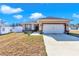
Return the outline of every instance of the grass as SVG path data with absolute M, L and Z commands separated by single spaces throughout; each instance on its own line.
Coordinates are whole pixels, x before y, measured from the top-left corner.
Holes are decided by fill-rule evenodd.
M 31 36 L 26 35 L 28 34 L 20 33 L 13 33 L 9 34 L 0 36 L 0 55 L 7 56 L 46 56 L 47 54 L 45 50 L 45 48 L 42 35 L 34 36 L 35 35 Z
M 70 33 L 77 34 L 79 34 L 79 30 L 70 30 Z
M 74 36 L 79 37 L 79 30 L 70 30 L 69 33 L 70 35 Z

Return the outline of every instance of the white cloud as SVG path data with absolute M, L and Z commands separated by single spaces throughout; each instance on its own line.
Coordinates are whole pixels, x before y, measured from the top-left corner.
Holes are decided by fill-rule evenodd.
M 5 5 L 1 5 L 0 9 L 0 13 L 1 12 L 5 14 L 9 14 L 18 13 L 24 11 L 20 8 L 13 8 L 9 6 Z
M 28 18 L 33 19 L 37 19 L 47 17 L 45 16 L 41 13 L 32 13 L 30 17 Z
M 4 20 L 0 18 L 0 22 L 3 22 Z
M 79 14 L 74 13 L 72 16 L 72 17 L 79 18 Z
M 21 15 L 14 15 L 13 17 L 17 19 L 20 19 L 24 17 Z

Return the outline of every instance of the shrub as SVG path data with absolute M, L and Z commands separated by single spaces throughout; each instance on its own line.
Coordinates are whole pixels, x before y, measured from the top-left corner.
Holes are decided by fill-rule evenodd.
M 27 32 L 27 35 L 30 36 L 31 32 Z

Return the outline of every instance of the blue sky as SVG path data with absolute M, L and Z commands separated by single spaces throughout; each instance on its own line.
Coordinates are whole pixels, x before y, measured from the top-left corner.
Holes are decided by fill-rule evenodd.
M 53 17 L 66 18 L 72 20 L 74 20 L 70 22 L 74 24 L 75 24 L 79 23 L 79 4 L 75 3 L 75 4 L 70 3 L 72 4 L 66 3 L 15 3 L 17 4 L 13 3 L 9 3 L 5 4 L 7 3 L 4 3 L 0 4 L 0 20 L 2 20 L 9 24 L 16 23 L 20 23 L 25 22 L 34 21 L 39 18 L 46 17 L 51 17 L 49 16 Z

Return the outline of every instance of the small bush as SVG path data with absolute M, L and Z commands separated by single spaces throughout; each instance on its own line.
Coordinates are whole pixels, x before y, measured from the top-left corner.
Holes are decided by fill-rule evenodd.
M 30 36 L 31 32 L 27 32 L 28 36 Z
M 26 30 L 25 32 L 24 30 L 24 34 L 27 34 Z
M 30 31 L 24 31 L 24 34 L 27 34 L 29 37 L 32 32 Z

